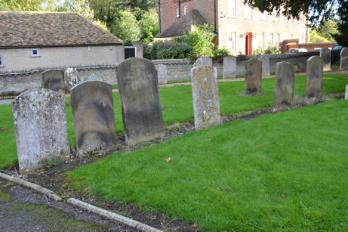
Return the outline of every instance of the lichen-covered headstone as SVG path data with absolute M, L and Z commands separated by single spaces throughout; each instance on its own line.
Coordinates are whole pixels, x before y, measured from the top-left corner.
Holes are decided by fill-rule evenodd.
M 203 66 L 195 67 L 191 70 L 193 102 L 194 114 L 195 128 L 200 129 L 215 126 L 221 123 L 220 110 L 220 106 L 218 88 L 216 77 L 215 71 L 212 67 L 207 65 L 208 66 Z
M 42 87 L 48 89 L 55 91 L 65 91 L 64 70 L 49 70 L 42 73 Z
M 262 78 L 266 78 L 266 77 L 270 76 L 271 72 L 270 71 L 270 56 L 268 55 L 263 55 L 259 57 L 259 59 L 262 63 Z
M 322 48 L 320 51 L 320 57 L 322 58 L 323 64 L 323 70 L 326 71 L 331 71 L 331 50 L 327 48 Z
M 276 75 L 275 96 L 275 105 L 276 107 L 287 106 L 291 106 L 293 103 L 294 97 L 295 75 L 295 70 L 293 65 L 287 62 L 279 62 L 276 66 Z
M 207 66 L 213 66 L 213 62 L 211 58 L 209 57 L 201 57 L 197 59 L 193 66 L 194 67 L 209 65 Z
M 232 79 L 236 78 L 237 74 L 237 61 L 236 57 L 227 56 L 223 58 L 223 79 Z
M 167 84 L 168 82 L 168 73 L 167 66 L 163 64 L 158 64 L 157 66 L 158 78 L 159 84 Z
M 116 143 L 115 123 L 112 90 L 112 86 L 104 82 L 96 81 L 87 81 L 79 84 L 71 90 L 71 101 L 77 145 L 78 154 L 83 155 L 90 152 L 112 148 Z
M 20 170 L 25 172 L 40 167 L 43 161 L 49 160 L 69 154 L 69 150 L 67 136 L 67 127 L 65 111 L 65 98 L 61 95 L 51 90 L 45 89 L 35 89 L 24 92 L 13 101 L 13 108 L 14 122 L 16 133 L 16 141 L 19 166 Z
M 307 98 L 312 99 L 320 99 L 322 95 L 322 89 L 323 69 L 323 61 L 321 57 L 317 56 L 311 56 L 307 61 Z
M 67 68 L 64 72 L 64 76 L 66 91 L 69 92 L 70 92 L 73 87 L 77 85 L 81 81 L 78 75 L 78 72 L 76 68 Z
M 123 121 L 125 132 L 127 145 L 134 145 L 143 142 L 152 140 L 163 136 L 164 132 L 161 107 L 158 89 L 158 81 L 157 72 L 153 63 L 148 60 L 140 58 L 130 58 L 119 65 L 117 69 L 117 74 L 123 114 Z
M 344 48 L 341 50 L 340 57 L 340 68 L 343 72 L 344 71 L 348 70 L 348 48 Z
M 256 95 L 261 93 L 262 79 L 262 63 L 259 59 L 255 58 L 250 58 L 246 63 L 246 72 L 245 76 L 246 86 L 246 95 Z

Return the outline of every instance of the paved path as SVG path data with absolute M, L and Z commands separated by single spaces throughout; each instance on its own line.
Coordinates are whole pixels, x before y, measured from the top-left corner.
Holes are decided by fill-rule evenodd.
M 114 224 L 97 216 L 82 211 L 63 203 L 53 202 L 41 195 L 32 192 L 22 187 L 11 184 L 13 183 L 5 182 L 0 180 L 0 231 L 3 232 L 58 232 L 91 232 L 114 231 L 133 231 L 123 226 Z

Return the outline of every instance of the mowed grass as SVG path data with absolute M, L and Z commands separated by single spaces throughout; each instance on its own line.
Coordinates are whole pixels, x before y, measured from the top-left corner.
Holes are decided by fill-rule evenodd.
M 333 100 L 326 103 L 271 115 L 265 115 L 249 121 L 237 121 L 207 130 L 191 133 L 181 137 L 177 137 L 137 152 L 116 154 L 92 164 L 82 166 L 66 174 L 71 184 L 76 189 L 89 192 L 99 198 L 110 201 L 117 201 L 136 204 L 144 210 L 160 212 L 172 217 L 182 219 L 188 223 L 196 224 L 204 231 L 348 231 L 348 225 L 348 115 L 348 102 L 341 100 Z
M 265 79 L 263 82 L 263 95 L 254 97 L 248 97 L 242 96 L 245 90 L 245 85 L 244 81 L 231 82 L 219 84 L 219 90 L 221 109 L 221 114 L 237 114 L 264 108 L 271 107 L 273 103 L 274 83 L 274 79 Z M 193 116 L 192 93 L 191 86 L 177 86 L 173 87 L 166 87 L 160 88 L 160 93 L 161 103 L 163 110 L 163 116 L 165 125 L 170 125 L 183 122 L 193 122 Z M 16 155 L 15 134 L 13 126 L 11 107 L 7 105 L 0 105 L 0 169 L 14 166 L 17 160 Z M 324 94 L 344 92 L 345 86 L 348 82 L 348 75 L 327 73 L 324 79 Z M 121 109 L 119 95 L 118 93 L 114 93 L 114 103 L 116 127 L 117 133 L 121 134 L 123 130 Z M 74 148 L 76 141 L 73 126 L 73 120 L 69 97 L 67 99 L 67 105 L 66 109 L 67 113 L 68 129 L 69 143 Z M 304 96 L 306 91 L 306 80 L 304 75 L 298 75 L 296 79 L 296 95 L 300 96 Z

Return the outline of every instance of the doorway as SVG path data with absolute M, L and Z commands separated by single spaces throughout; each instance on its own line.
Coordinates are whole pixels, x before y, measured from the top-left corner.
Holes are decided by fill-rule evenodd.
M 252 32 L 248 32 L 246 33 L 245 42 L 245 55 L 250 56 L 248 55 L 252 55 L 252 44 L 253 36 Z

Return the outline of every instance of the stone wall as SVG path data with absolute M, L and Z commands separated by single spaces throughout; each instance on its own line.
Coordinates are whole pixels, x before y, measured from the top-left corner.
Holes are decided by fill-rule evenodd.
M 167 69 L 167 74 L 168 80 L 166 80 L 170 82 L 181 81 L 187 81 L 191 80 L 190 75 L 191 69 L 193 65 L 193 62 L 189 59 L 171 59 L 173 60 L 167 59 L 169 60 L 153 60 L 153 62 L 156 66 L 160 64 L 166 65 Z
M 0 73 L 0 96 L 6 96 L 17 95 L 27 89 L 41 87 L 41 73 L 47 69 L 38 69 L 34 70 L 18 72 Z M 97 80 L 104 81 L 110 84 L 117 84 L 116 71 L 116 66 L 90 66 L 88 67 L 76 67 L 80 78 L 82 81 L 89 80 Z M 56 68 L 59 69 L 65 69 L 63 68 Z

